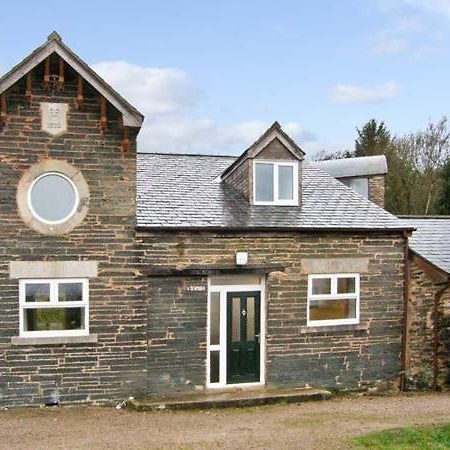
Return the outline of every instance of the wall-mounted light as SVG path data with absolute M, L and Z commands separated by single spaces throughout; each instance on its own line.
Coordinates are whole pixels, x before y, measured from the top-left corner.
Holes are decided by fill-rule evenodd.
M 236 252 L 236 265 L 246 265 L 248 262 L 248 253 L 246 252 Z

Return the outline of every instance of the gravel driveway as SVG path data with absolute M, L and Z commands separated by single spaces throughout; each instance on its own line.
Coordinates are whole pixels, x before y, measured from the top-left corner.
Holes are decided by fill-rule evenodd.
M 432 424 L 450 421 L 450 393 L 402 395 L 388 397 L 351 397 L 293 405 L 281 405 L 238 409 L 168 412 L 152 412 L 142 413 L 110 408 L 80 407 L 70 407 L 51 409 L 18 408 L 0 412 L 0 449 L 116 449 L 176 448 L 183 449 L 235 448 L 256 449 L 323 449 L 346 448 L 344 443 L 347 438 L 374 430 L 417 424 Z

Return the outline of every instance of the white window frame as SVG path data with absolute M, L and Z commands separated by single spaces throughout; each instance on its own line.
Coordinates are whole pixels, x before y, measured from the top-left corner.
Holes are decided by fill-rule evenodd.
M 264 160 L 253 160 L 253 195 L 254 205 L 267 205 L 290 206 L 298 206 L 298 196 L 299 192 L 298 181 L 298 162 L 288 161 Z M 274 166 L 274 184 L 273 188 L 274 196 L 274 201 L 256 201 L 256 164 L 269 164 Z M 280 166 L 293 167 L 293 200 L 287 200 L 279 199 L 279 168 Z
M 211 285 L 211 279 L 208 277 L 208 294 L 207 343 L 206 366 L 206 385 L 208 389 L 231 389 L 261 386 L 265 385 L 266 376 L 265 372 L 266 366 L 266 313 L 265 290 L 265 277 L 260 277 L 260 284 L 242 284 L 230 285 L 226 284 L 222 285 L 218 284 Z M 234 292 L 253 292 L 260 291 L 260 318 L 261 322 L 260 331 L 260 378 L 259 382 L 237 383 L 227 384 L 227 294 Z M 220 333 L 219 344 L 215 345 L 211 345 L 210 341 L 211 319 L 211 293 L 220 293 Z M 219 373 L 219 382 L 210 383 L 210 351 L 219 351 L 220 364 Z
M 54 225 L 61 224 L 69 220 L 76 212 L 78 208 L 80 200 L 78 191 L 77 187 L 73 181 L 66 175 L 59 172 L 53 172 L 46 172 L 35 178 L 31 184 L 28 189 L 27 196 L 27 204 L 29 209 L 34 217 L 41 222 L 48 225 Z M 75 194 L 75 201 L 73 206 L 69 214 L 65 217 L 59 220 L 54 221 L 50 221 L 45 219 L 38 214 L 35 210 L 32 203 L 31 196 L 32 191 L 36 183 L 47 176 L 51 176 L 52 175 L 58 176 L 69 182 L 73 189 Z
M 63 278 L 59 279 L 21 279 L 19 283 L 19 335 L 22 337 L 55 337 L 78 336 L 84 336 L 89 335 L 89 283 L 88 279 L 76 279 Z M 37 331 L 26 331 L 24 328 L 25 323 L 24 318 L 25 309 L 45 309 L 47 308 L 84 308 L 85 312 L 84 319 L 84 329 L 80 330 L 59 330 Z M 61 302 L 58 301 L 58 285 L 66 283 L 82 283 L 83 301 Z M 50 301 L 46 302 L 26 302 L 26 284 L 50 284 Z
M 312 274 L 308 275 L 307 314 L 307 326 L 320 326 L 341 325 L 358 324 L 360 320 L 360 273 L 339 273 L 337 274 Z M 310 302 L 316 300 L 340 300 L 343 299 L 356 299 L 356 317 L 347 319 L 317 320 L 310 320 Z M 331 279 L 331 294 L 313 295 L 312 292 L 312 285 L 314 279 Z M 355 293 L 350 293 L 338 294 L 337 292 L 338 278 L 355 278 Z

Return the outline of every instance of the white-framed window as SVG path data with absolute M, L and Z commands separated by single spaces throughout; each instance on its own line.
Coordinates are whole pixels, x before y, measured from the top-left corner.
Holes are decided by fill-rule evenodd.
M 259 160 L 254 162 L 253 169 L 253 196 L 255 205 L 273 205 L 298 206 L 298 163 L 290 161 L 273 161 Z
M 308 276 L 308 294 L 307 317 L 307 325 L 312 326 L 340 325 L 341 324 L 355 324 L 359 323 L 359 308 L 360 286 L 360 279 L 359 274 L 321 274 Z
M 27 196 L 28 206 L 33 216 L 43 223 L 53 225 L 63 223 L 73 216 L 77 210 L 79 202 L 79 196 L 78 191 L 74 183 L 70 178 L 63 174 L 55 172 L 47 172 L 36 178 L 30 185 Z
M 19 292 L 20 314 L 19 320 L 20 336 L 28 337 L 61 336 L 77 336 L 89 334 L 89 287 L 87 279 L 21 279 L 19 283 Z

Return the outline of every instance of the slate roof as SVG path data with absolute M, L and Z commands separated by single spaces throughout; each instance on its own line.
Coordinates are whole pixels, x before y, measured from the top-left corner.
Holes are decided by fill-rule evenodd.
M 320 161 L 315 163 L 318 167 L 325 171 L 330 175 L 336 178 L 340 178 L 386 174 L 388 171 L 386 156 L 382 155 L 377 155 L 375 156 L 359 157 Z
M 261 228 L 312 229 L 403 229 L 408 227 L 397 218 L 371 202 L 313 165 L 304 163 L 302 175 L 302 207 L 276 206 L 252 206 L 230 186 L 220 181 L 219 176 L 237 158 L 224 156 L 186 155 L 147 153 L 141 153 L 137 159 L 137 226 L 145 228 L 195 228 L 199 227 L 243 229 Z
M 410 248 L 424 258 L 450 275 L 450 216 L 444 216 L 438 217 L 434 216 L 424 217 L 415 217 L 409 216 L 407 217 L 400 217 L 401 221 L 406 225 L 416 228 L 409 240 Z

